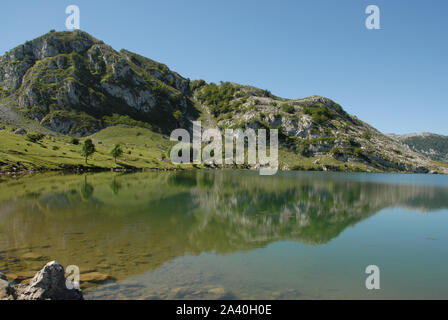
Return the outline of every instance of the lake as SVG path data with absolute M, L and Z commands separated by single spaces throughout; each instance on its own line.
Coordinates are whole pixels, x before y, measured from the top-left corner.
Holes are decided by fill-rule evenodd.
M 439 175 L 420 175 L 308 172 L 280 172 L 274 176 L 260 176 L 257 171 L 199 170 L 175 172 L 148 172 L 131 174 L 101 173 L 82 175 L 66 175 L 55 173 L 30 175 L 19 178 L 0 177 L 0 271 L 17 282 L 27 279 L 48 261 L 56 260 L 65 266 L 74 265 L 80 267 L 83 293 L 87 299 L 448 299 L 448 177 Z M 380 270 L 380 290 L 367 290 L 365 268 L 375 264 Z

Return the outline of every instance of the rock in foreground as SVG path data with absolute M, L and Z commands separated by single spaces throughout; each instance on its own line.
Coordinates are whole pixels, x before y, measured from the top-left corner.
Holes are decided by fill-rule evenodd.
M 83 300 L 83 296 L 81 291 L 76 289 L 68 289 L 66 285 L 65 271 L 62 265 L 55 261 L 53 261 L 46 264 L 43 269 L 36 274 L 29 284 L 21 284 L 11 287 L 7 286 L 4 290 L 4 292 L 10 294 L 4 298 L 12 298 L 16 300 Z M 3 295 L 1 298 L 4 299 Z

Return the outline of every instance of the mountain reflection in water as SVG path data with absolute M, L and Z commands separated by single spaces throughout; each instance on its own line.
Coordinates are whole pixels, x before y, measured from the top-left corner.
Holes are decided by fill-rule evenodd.
M 255 171 L 216 171 L 156 172 L 128 174 L 104 173 L 81 175 L 44 174 L 16 179 L 4 178 L 0 185 L 0 271 L 9 274 L 39 270 L 47 261 L 56 260 L 65 265 L 78 265 L 82 270 L 94 270 L 106 273 L 117 281 L 158 268 L 168 261 L 185 254 L 198 255 L 204 252 L 223 254 L 239 252 L 260 248 L 277 241 L 296 241 L 310 245 L 322 245 L 330 242 L 349 226 L 353 226 L 383 209 L 400 207 L 427 213 L 436 210 L 448 208 L 448 185 L 427 183 L 400 183 L 408 176 L 398 175 L 386 182 L 380 182 L 377 174 L 372 180 L 365 175 L 334 173 L 282 173 L 275 176 L 259 176 Z

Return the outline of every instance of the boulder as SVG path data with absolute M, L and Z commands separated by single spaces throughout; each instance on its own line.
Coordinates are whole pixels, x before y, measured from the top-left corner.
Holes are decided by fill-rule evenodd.
M 21 128 L 17 129 L 14 131 L 15 134 L 24 135 L 27 133 L 26 130 L 25 130 Z
M 14 298 L 13 294 L 13 290 L 10 286 L 8 281 L 6 277 L 3 273 L 0 273 L 0 300 L 13 300 Z
M 81 274 L 80 279 L 81 282 L 86 282 L 99 283 L 107 281 L 111 277 L 108 275 L 97 272 L 89 272 L 91 273 L 87 273 Z
M 37 273 L 28 285 L 19 284 L 15 289 L 16 299 L 19 300 L 82 300 L 83 298 L 81 291 L 76 289 L 68 289 L 66 285 L 65 271 L 62 265 L 55 261 L 53 261 L 46 264 L 42 270 Z

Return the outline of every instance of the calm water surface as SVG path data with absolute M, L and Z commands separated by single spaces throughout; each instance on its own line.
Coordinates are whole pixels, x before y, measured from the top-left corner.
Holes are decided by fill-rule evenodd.
M 86 175 L 43 174 L 16 179 L 2 177 L 0 184 L 0 271 L 19 282 L 41 268 L 47 261 L 56 260 L 65 266 L 78 265 L 83 276 L 95 272 L 109 276 L 106 282 L 81 282 L 87 299 L 359 299 L 423 298 L 448 299 L 448 177 L 424 175 L 321 173 L 282 172 L 274 176 L 259 176 L 257 171 L 195 171 L 187 172 L 121 174 L 105 173 Z M 379 266 L 381 273 L 381 290 L 368 291 L 365 287 L 365 268 L 372 264 Z

